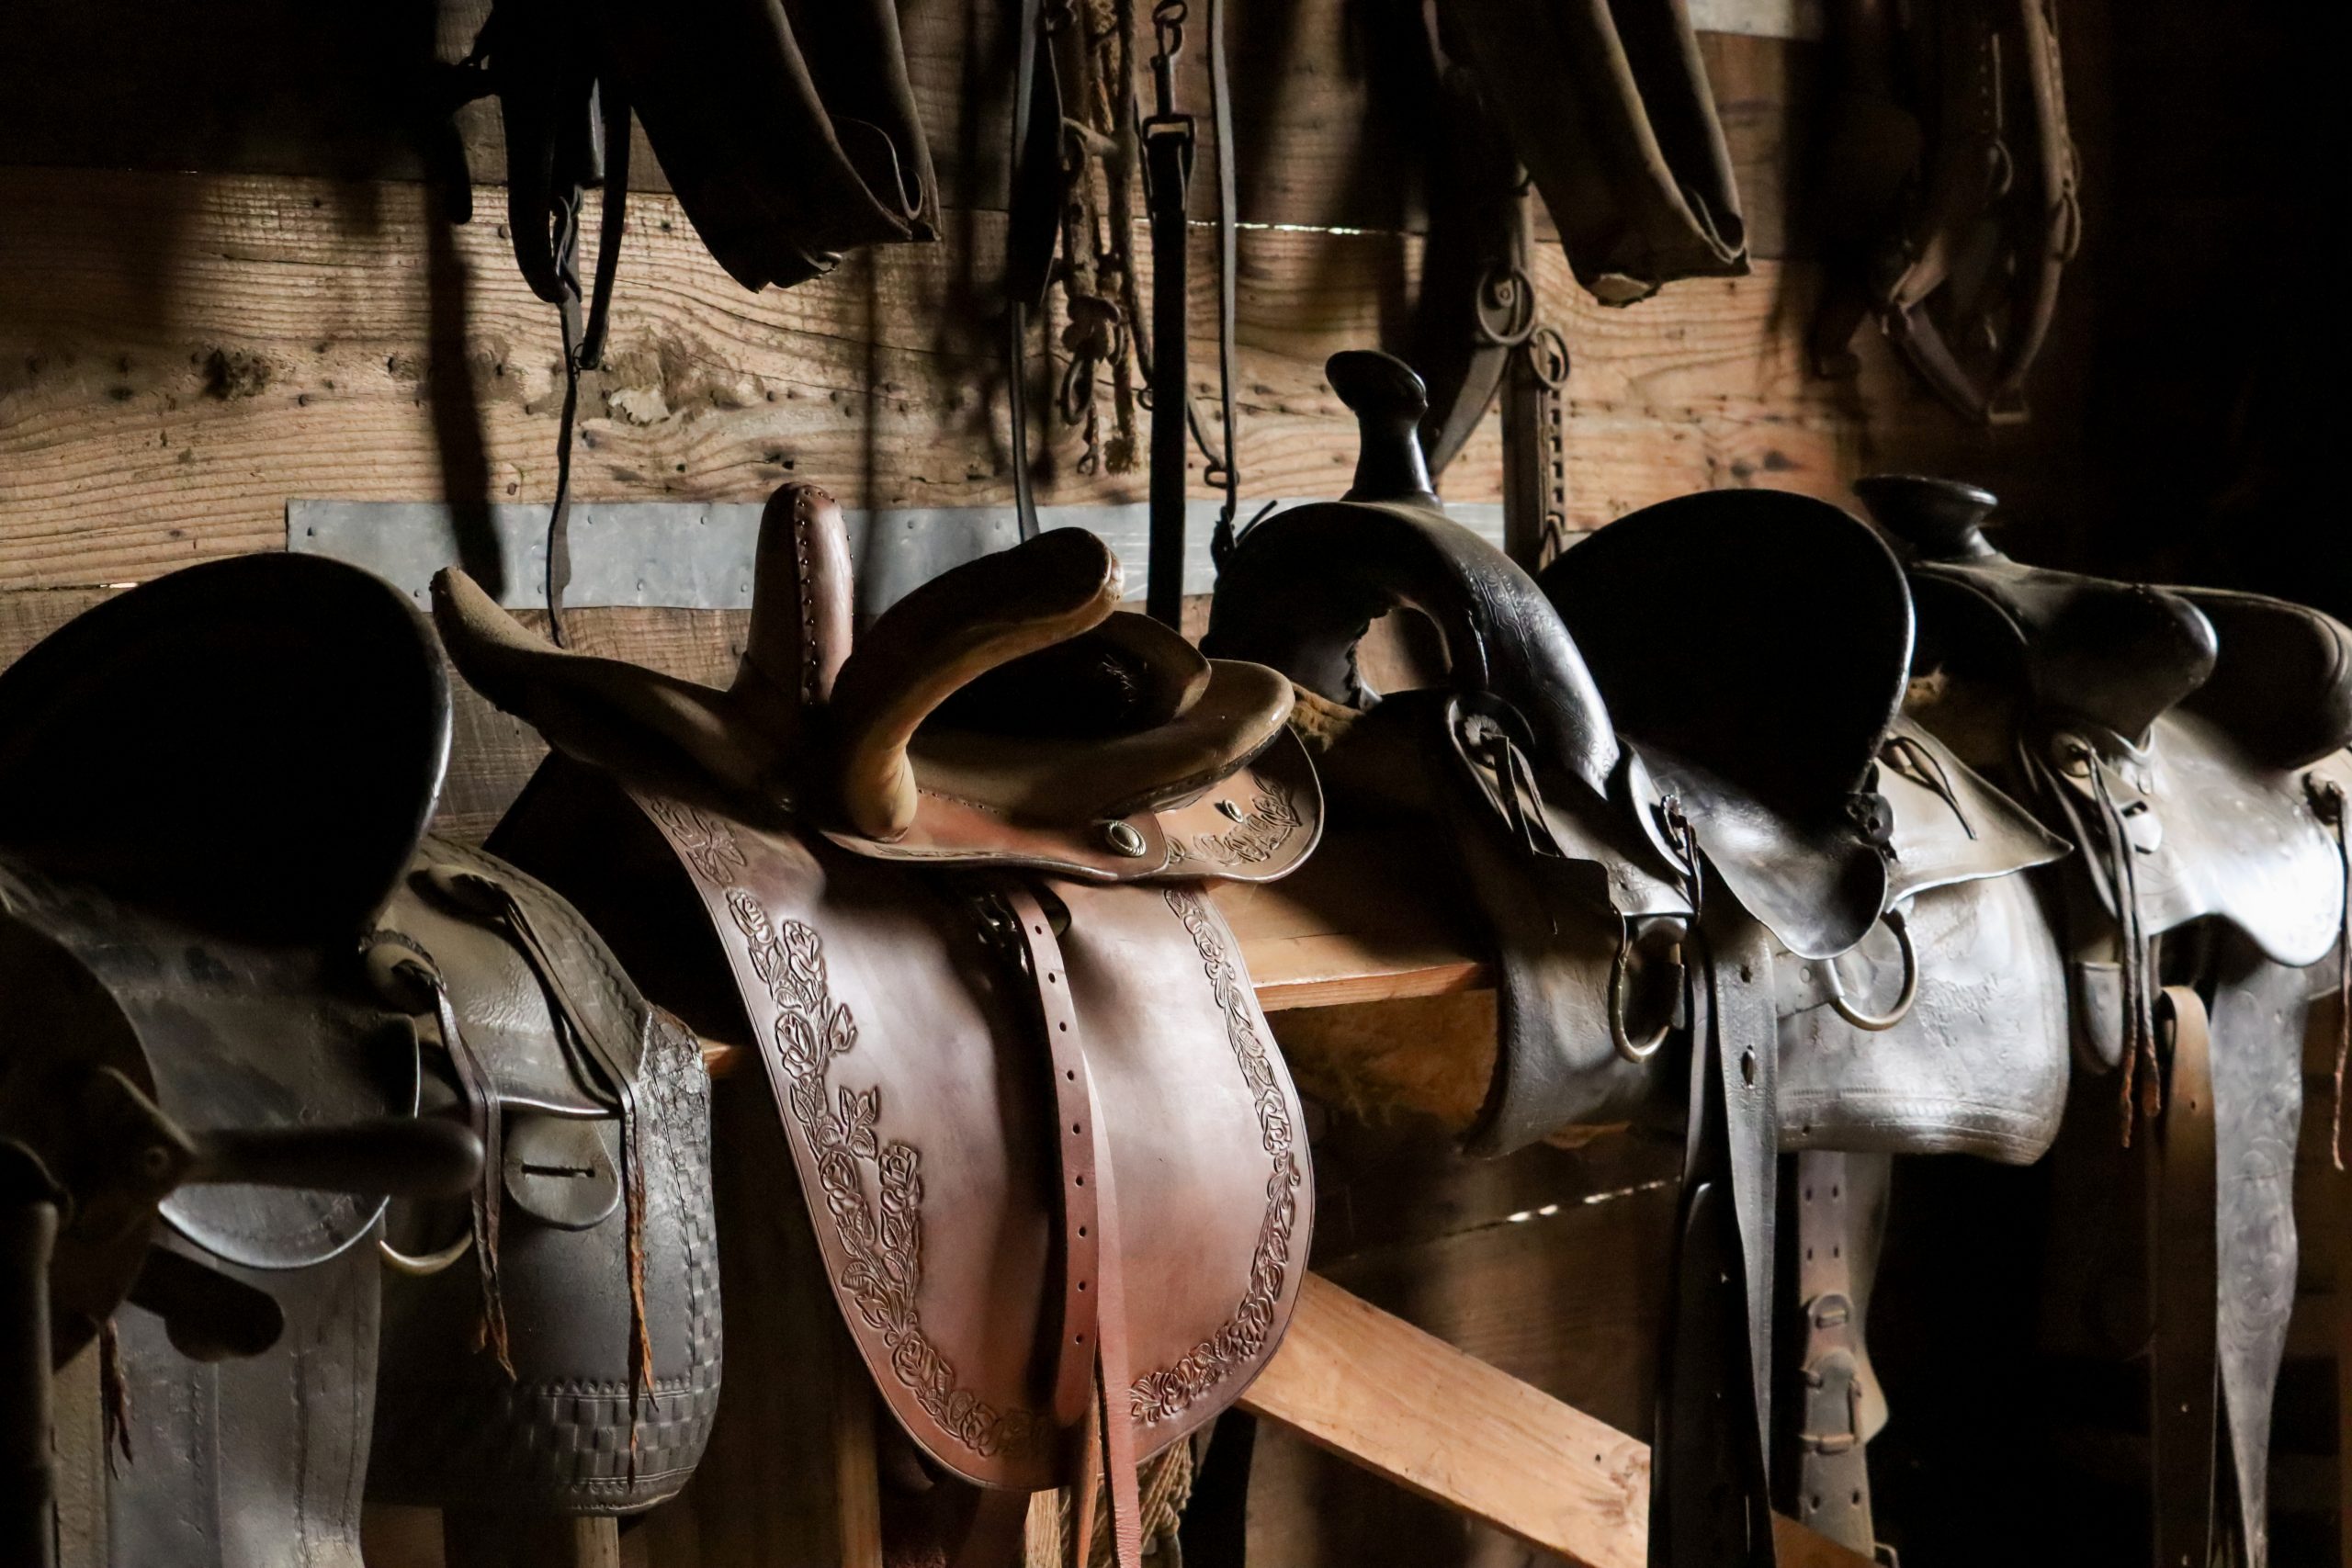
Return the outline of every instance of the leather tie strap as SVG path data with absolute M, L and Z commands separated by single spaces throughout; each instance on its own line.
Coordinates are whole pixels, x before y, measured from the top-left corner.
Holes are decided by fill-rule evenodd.
M 1130 1382 L 1123 1279 L 1117 1247 L 1115 1201 L 1098 1102 L 1060 948 L 1049 919 L 1033 889 L 1011 881 L 999 889 L 1031 976 L 1053 1079 L 1056 1160 L 1061 1196 L 1063 1296 L 1054 1368 L 1051 1410 L 1062 1431 L 1087 1433 L 1073 1458 L 1076 1497 L 1070 1537 L 1080 1568 L 1091 1538 L 1098 1461 L 1109 1486 L 1113 1538 L 1120 1568 L 1136 1568 L 1141 1560 L 1140 1510 L 1128 1395 Z
M 413 998 L 397 994 L 395 976 L 403 972 L 428 988 L 434 1021 L 464 1100 L 469 1124 L 482 1146 L 482 1174 L 469 1194 L 470 1230 L 482 1302 L 481 1327 L 484 1343 L 509 1376 L 514 1376 L 500 1275 L 501 1201 L 503 1190 L 503 1109 L 495 1078 L 461 1028 L 438 966 L 420 942 L 400 931 L 379 931 L 371 941 L 368 964 L 378 988 L 389 1003 L 405 1009 Z
M 2218 1381 L 2216 1290 L 2218 1272 L 2218 1168 L 2210 1032 L 2206 1010 L 2194 990 L 2177 987 L 2162 990 L 2162 1010 L 2172 1023 L 2168 1102 L 2151 1139 L 2155 1177 L 2148 1185 L 2154 1209 L 2150 1218 L 2152 1303 L 2155 1316 L 2150 1384 L 2155 1556 L 2159 1568 L 2203 1568 L 2209 1559 L 2214 1519 Z

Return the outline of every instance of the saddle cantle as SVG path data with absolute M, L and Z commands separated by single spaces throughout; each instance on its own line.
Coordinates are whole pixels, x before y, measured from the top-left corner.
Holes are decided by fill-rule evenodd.
M 1770 1549 L 1763 1509 L 1777 1155 L 1782 1150 L 1889 1153 L 1962 1149 L 2028 1161 L 2048 1145 L 2064 1094 L 2065 1037 L 2045 998 L 1984 995 L 1984 964 L 2038 960 L 2054 974 L 2056 948 L 2016 874 L 2066 849 L 1900 712 L 1912 649 L 1912 612 L 1900 565 L 1862 523 L 1804 496 L 1741 491 L 1688 497 L 1623 517 L 1547 568 L 1540 583 L 1442 514 L 1409 437 L 1421 405 L 1412 373 L 1385 355 L 1342 355 L 1328 372 L 1363 430 L 1356 482 L 1346 500 L 1280 513 L 1245 533 L 1223 568 L 1206 650 L 1268 661 L 1293 676 L 1339 810 L 1439 819 L 1496 954 L 1499 1041 L 1487 1103 L 1467 1137 L 1475 1152 L 1504 1152 L 1573 1123 L 1684 1121 L 1689 1143 L 1673 1321 L 1655 1457 L 1653 1551 L 1661 1562 L 1749 1561 Z M 1439 628 L 1449 667 L 1441 688 L 1380 695 L 1363 680 L 1354 649 L 1373 618 L 1400 606 L 1422 611 Z M 1772 673 L 1747 677 L 1761 648 L 1773 650 Z M 1859 1325 L 1837 1352 L 1856 1362 Z
M 1122 1562 L 1136 1558 L 1134 1465 L 1229 1404 L 1273 1351 L 1296 1296 L 1311 1219 L 1311 1180 L 1295 1095 L 1250 989 L 1235 940 L 1195 879 L 1274 877 L 1299 863 L 1319 834 L 1320 793 L 1286 728 L 1289 689 L 1265 671 L 1204 658 L 1166 630 L 1118 611 L 1119 567 L 1091 536 L 1060 531 L 948 572 L 884 613 L 851 649 L 849 564 L 840 512 L 823 491 L 796 485 L 772 499 L 761 534 L 752 625 L 738 681 L 725 693 L 557 650 L 524 633 L 459 573 L 436 580 L 436 611 L 458 667 L 495 703 L 539 726 L 557 750 L 495 835 L 492 846 L 577 900 L 649 991 L 705 1033 L 752 1042 L 772 1089 L 829 1277 L 852 1337 L 899 1426 L 947 1472 L 1012 1498 L 984 1505 L 973 1528 L 1001 1553 L 1016 1550 L 1023 1494 L 1069 1480 L 1075 1437 L 1097 1409 Z
M 1948 689 L 1922 716 L 2004 770 L 2021 795 L 2083 846 L 2059 886 L 2077 1059 L 2119 1081 L 2126 1141 L 2143 1119 L 2157 1135 L 2158 1255 L 2179 1258 L 2161 1273 L 2152 1371 L 2157 1557 L 2200 1561 L 2220 1543 L 2257 1568 L 2267 1556 L 2267 1438 L 2296 1264 L 2290 1172 L 2301 1101 L 2301 1055 L 2313 987 L 2302 975 L 2342 942 L 2347 908 L 2340 806 L 2352 725 L 2352 631 L 2321 614 L 2259 595 L 2129 584 L 2030 567 L 2005 557 L 1983 535 L 1993 496 L 1950 481 L 1886 475 L 1856 486 L 1881 521 L 1905 542 L 1923 627 L 1920 664 Z
M 356 948 L 431 813 L 448 743 L 448 688 L 429 631 L 399 593 L 354 569 L 317 558 L 277 555 L 195 567 L 113 598 L 61 628 L 0 676 L 0 984 L 17 1024 L 0 1055 L 0 1145 L 42 1176 L 60 1220 L 44 1293 L 52 1366 L 105 1336 L 117 1461 L 82 1453 L 107 1504 L 111 1562 L 356 1566 L 376 1332 L 375 1261 L 364 1244 L 390 1194 L 459 1191 L 480 1169 L 481 1145 L 465 1128 L 417 1119 L 418 1042 L 406 1019 L 378 1005 L 361 976 Z M 46 1490 L 9 1495 L 5 1538 L 40 1562 L 52 1540 Z M 27 1454 L 49 1452 L 46 1393 L 7 1413 L 40 1427 Z M 12 1267 L 43 1266 L 11 1248 Z

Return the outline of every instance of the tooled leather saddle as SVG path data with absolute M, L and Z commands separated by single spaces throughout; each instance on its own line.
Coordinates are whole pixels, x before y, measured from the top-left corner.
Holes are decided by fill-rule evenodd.
M 1029 1492 L 1071 1483 L 1088 1517 L 1105 1475 L 1117 1560 L 1136 1562 L 1135 1467 L 1236 1398 L 1280 1342 L 1306 1264 L 1313 1190 L 1296 1097 L 1204 879 L 1272 879 L 1296 865 L 1319 835 L 1320 795 L 1304 752 L 1284 729 L 1290 691 L 1272 671 L 1204 658 L 1156 622 L 1118 611 L 1120 569 L 1097 538 L 1064 529 L 959 568 L 911 592 L 851 642 L 851 575 L 841 513 L 820 490 L 792 485 L 772 498 L 760 536 L 752 624 L 739 678 L 725 693 L 552 648 L 520 628 L 459 572 L 437 579 L 435 609 L 457 665 L 493 702 L 538 726 L 556 750 L 492 841 L 580 904 L 650 991 L 705 1032 L 751 1042 L 768 1081 L 841 1315 L 888 1409 L 937 1467 L 981 1488 L 961 1560 L 1012 1562 Z
M 2054 1132 L 2066 1074 L 2060 1021 L 2041 998 L 2006 998 L 1993 1010 L 2005 1048 L 1978 1056 L 1951 1051 L 1985 1020 L 1965 968 L 2000 960 L 1983 944 L 1955 955 L 1948 986 L 1917 938 L 1973 931 L 1977 902 L 2021 920 L 2011 947 L 2050 943 L 2011 874 L 2064 849 L 1927 734 L 1898 720 L 1912 640 L 1911 609 L 1898 564 L 1864 525 L 1821 502 L 1762 491 L 1691 496 L 1619 520 L 1535 580 L 1442 513 L 1411 436 L 1423 406 L 1417 377 L 1385 355 L 1346 354 L 1330 362 L 1330 384 L 1358 414 L 1363 446 L 1348 499 L 1279 513 L 1245 533 L 1223 570 L 1204 649 L 1268 662 L 1293 677 L 1337 808 L 1365 821 L 1402 812 L 1444 823 L 1470 903 L 1484 918 L 1498 973 L 1498 1046 L 1487 1106 L 1467 1137 L 1474 1152 L 1505 1153 L 1567 1125 L 1683 1119 L 1687 1150 L 1676 1292 L 1653 1455 L 1652 1560 L 1678 1563 L 1767 1562 L 1771 1273 L 1780 1149 L 1949 1150 L 2032 1159 Z M 1442 687 L 1381 695 L 1364 682 L 1355 648 L 1374 617 L 1404 606 L 1436 623 L 1449 666 Z M 1742 678 L 1769 645 L 1775 672 Z M 1833 964 L 1850 953 L 1863 960 L 1849 980 Z
M 13 1012 L 52 1021 L 39 1048 L 0 1054 L 0 1139 L 23 1143 L 54 1176 L 64 1218 L 51 1274 L 59 1359 L 104 1333 L 109 1462 L 91 1444 L 73 1455 L 105 1504 L 96 1561 L 357 1568 L 360 1494 L 515 1515 L 628 1512 L 676 1491 L 697 1455 L 717 1393 L 718 1321 L 702 1070 L 692 1037 L 650 1010 L 584 923 L 548 891 L 480 852 L 424 836 L 448 750 L 450 694 L 434 635 L 401 594 L 361 571 L 319 557 L 258 556 L 193 569 L 120 595 L 65 626 L 0 677 L 0 972 Z
M 2155 1145 L 2156 1217 L 2152 1240 L 2154 1562 L 2202 1561 L 2220 1549 L 2256 1568 L 2267 1559 L 2267 1467 L 2271 1408 L 2296 1278 L 2291 1160 L 2301 1111 L 2301 1050 L 2316 992 L 2344 987 L 2340 968 L 2320 987 L 2306 972 L 2342 946 L 2346 912 L 2342 803 L 2352 774 L 2352 631 L 2321 613 L 2253 593 L 2128 584 L 2017 563 L 1984 536 L 1995 498 L 1976 487 L 1932 479 L 1882 475 L 1856 485 L 1876 516 L 1905 542 L 1923 632 L 1917 659 L 1948 690 L 1923 716 L 2082 846 L 2059 882 L 2069 1015 L 2080 1066 L 2117 1082 L 2127 1144 L 2136 1127 Z

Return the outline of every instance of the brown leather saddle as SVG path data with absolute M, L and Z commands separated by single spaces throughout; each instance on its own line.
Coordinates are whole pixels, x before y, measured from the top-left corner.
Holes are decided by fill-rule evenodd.
M 1223 570 L 1205 649 L 1267 661 L 1294 678 L 1335 800 L 1361 819 L 1437 818 L 1493 944 L 1499 984 L 1496 1077 L 1469 1146 L 1503 1153 L 1567 1125 L 1682 1119 L 1689 1145 L 1677 1301 L 1655 1456 L 1653 1553 L 1669 1562 L 1758 1561 L 1771 1550 L 1764 1504 L 1777 1155 L 1781 1148 L 1976 1149 L 2027 1159 L 2046 1145 L 2064 1088 L 2064 1040 L 2046 1008 L 2003 1018 L 2033 1070 L 2018 1076 L 2018 1057 L 1951 1060 L 1973 1023 L 1964 983 L 1931 990 L 1910 918 L 1941 935 L 1980 897 L 2016 908 L 2015 872 L 2064 850 L 1931 738 L 1898 720 L 1911 647 L 1911 611 L 1899 566 L 1864 525 L 1819 502 L 1767 491 L 1690 496 L 1620 520 L 1534 579 L 1446 517 L 1428 490 L 1412 434 L 1422 407 L 1417 378 L 1385 355 L 1336 355 L 1328 373 L 1363 431 L 1355 486 L 1346 500 L 1280 513 L 1246 533 Z M 1354 649 L 1374 617 L 1402 606 L 1434 621 L 1449 660 L 1443 687 L 1380 695 L 1363 680 Z M 1841 976 L 1833 961 L 1891 943 L 1895 970 Z M 1776 673 L 1744 681 L 1737 672 L 1769 645 Z M 1882 1061 L 1871 1050 L 1884 1035 L 1903 1042 Z M 1807 987 L 1833 1021 L 1808 1019 Z
M 449 691 L 428 629 L 399 593 L 355 570 L 314 557 L 255 557 L 190 569 L 111 599 L 60 629 L 0 676 L 0 981 L 14 1024 L 0 1055 L 0 1161 L 11 1166 L 10 1367 L 59 1367 L 101 1337 L 117 1472 L 105 1488 L 108 1562 L 229 1564 L 264 1561 L 355 1568 L 375 1349 L 375 1262 L 367 1242 L 390 1193 L 461 1190 L 481 1167 L 481 1145 L 464 1127 L 415 1118 L 421 1073 L 415 1033 L 367 989 L 356 951 L 431 812 L 447 748 Z M 50 1402 L 45 1381 L 6 1392 L 9 1495 L 0 1501 L 0 1554 L 16 1562 L 51 1561 Z
M 2062 273 L 2080 242 L 2078 173 L 2068 121 L 2052 0 L 1933 0 L 1907 6 L 1886 0 L 1841 0 L 1829 10 L 1834 96 L 1822 182 L 1831 249 L 1827 288 L 1814 327 L 1814 355 L 1822 374 L 1851 374 L 1850 338 L 1870 315 L 1922 381 L 1958 413 L 1989 424 L 2025 418 L 2024 382 L 2052 322 Z
M 520 629 L 461 573 L 436 580 L 436 611 L 458 667 L 496 704 L 535 723 L 557 749 L 492 842 L 579 903 L 652 993 L 700 1031 L 753 1046 L 774 1097 L 842 1316 L 888 1409 L 937 1467 L 987 1489 L 965 1540 L 970 1561 L 1012 1560 L 1028 1492 L 1075 1481 L 1087 1514 L 1101 1464 L 1122 1563 L 1136 1561 L 1135 1465 L 1231 1403 L 1276 1348 L 1305 1269 L 1313 1192 L 1297 1100 L 1253 996 L 1236 940 L 1198 885 L 1205 878 L 1272 879 L 1296 865 L 1319 835 L 1320 795 L 1303 750 L 1285 730 L 1290 689 L 1272 671 L 1204 658 L 1156 622 L 1118 611 L 1119 566 L 1091 535 L 1060 530 L 950 571 L 887 610 L 851 647 L 850 570 L 840 511 L 821 491 L 793 485 L 771 500 L 759 547 L 753 620 L 740 676 L 725 693 L 556 649 Z
M 65 1214 L 51 1274 L 60 1361 L 113 1324 L 104 1366 L 116 1460 L 81 1453 L 107 1504 L 104 1561 L 356 1568 L 361 1478 L 372 1495 L 516 1514 L 628 1512 L 676 1491 L 697 1456 L 718 1393 L 718 1321 L 702 1067 L 692 1037 L 650 1011 L 580 918 L 544 888 L 477 851 L 424 837 L 448 750 L 449 694 L 436 640 L 403 595 L 360 571 L 320 558 L 267 555 L 194 569 L 119 596 L 64 627 L 0 677 L 0 795 L 11 824 L 46 824 L 0 848 L 0 969 L 13 1010 L 52 1021 L 58 1043 L 0 1056 L 0 1139 L 28 1142 Z
M 1998 774 L 2083 849 L 2060 880 L 2070 1016 L 2079 1063 L 2119 1082 L 2127 1143 L 2139 1122 L 2154 1140 L 2161 1188 L 2153 1387 L 2156 1562 L 2200 1561 L 2218 1549 L 2256 1566 L 2265 1560 L 2269 1412 L 2294 1289 L 2296 1247 L 2290 1178 L 2301 1099 L 2301 1054 L 2314 987 L 2306 974 L 2341 942 L 2346 913 L 2341 804 L 2352 731 L 2352 631 L 2320 613 L 2254 594 L 2127 584 L 2018 564 L 1984 539 L 1991 494 L 1951 481 L 1887 475 L 1857 484 L 1876 516 L 1910 547 L 1908 568 L 1923 621 L 1919 664 L 1947 688 L 1921 716 Z

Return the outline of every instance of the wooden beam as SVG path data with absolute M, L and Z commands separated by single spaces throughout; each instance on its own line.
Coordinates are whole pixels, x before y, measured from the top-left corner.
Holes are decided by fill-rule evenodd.
M 1241 1399 L 1241 1406 L 1431 1500 L 1495 1526 L 1583 1568 L 1645 1568 L 1650 1454 L 1645 1445 L 1476 1360 L 1317 1276 L 1308 1275 L 1282 1348 Z M 1774 1531 L 1784 1568 L 1871 1568 L 1870 1562 L 1777 1515 Z

